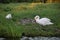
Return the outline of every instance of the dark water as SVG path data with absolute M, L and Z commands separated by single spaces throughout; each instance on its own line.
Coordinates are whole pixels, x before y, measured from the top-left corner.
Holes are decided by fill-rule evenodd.
M 60 40 L 60 37 L 23 37 L 21 38 L 0 38 L 0 40 Z

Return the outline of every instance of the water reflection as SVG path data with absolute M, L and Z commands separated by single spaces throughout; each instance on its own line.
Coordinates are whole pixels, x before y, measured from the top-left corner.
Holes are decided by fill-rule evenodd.
M 0 40 L 60 40 L 60 37 L 23 37 L 21 38 L 0 38 Z
M 0 40 L 4 40 L 6 38 L 0 38 Z
M 20 40 L 20 38 L 0 38 L 0 40 Z
M 20 39 L 23 40 L 60 40 L 60 38 L 58 37 L 32 37 L 34 38 L 30 37 L 24 37 Z

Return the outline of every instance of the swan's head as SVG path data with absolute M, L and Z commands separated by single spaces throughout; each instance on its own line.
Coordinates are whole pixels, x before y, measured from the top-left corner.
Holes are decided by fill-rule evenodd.
M 37 14 L 34 18 L 35 20 L 40 18 Z

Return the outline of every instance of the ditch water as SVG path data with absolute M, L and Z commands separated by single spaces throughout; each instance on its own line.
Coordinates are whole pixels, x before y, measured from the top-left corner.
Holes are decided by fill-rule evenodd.
M 0 40 L 60 40 L 60 37 L 24 37 L 20 38 L 14 38 L 16 39 L 8 38 L 0 38 Z

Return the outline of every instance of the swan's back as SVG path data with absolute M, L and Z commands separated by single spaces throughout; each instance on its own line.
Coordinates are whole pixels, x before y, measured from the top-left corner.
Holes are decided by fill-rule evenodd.
M 48 21 L 52 21 L 48 18 L 42 18 L 39 20 Z
M 40 20 L 40 24 L 45 25 L 49 25 L 54 23 L 50 22 L 51 20 L 47 18 L 41 18 Z

